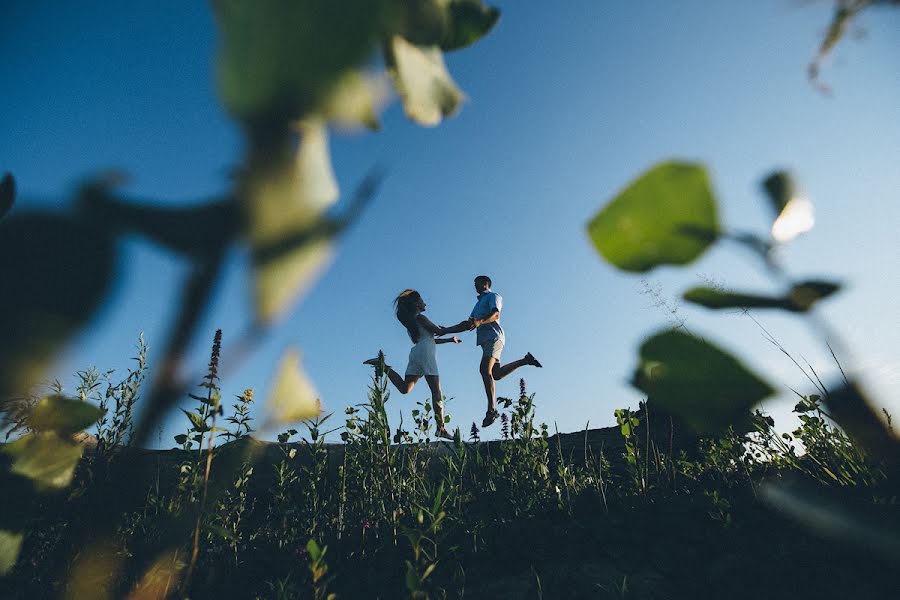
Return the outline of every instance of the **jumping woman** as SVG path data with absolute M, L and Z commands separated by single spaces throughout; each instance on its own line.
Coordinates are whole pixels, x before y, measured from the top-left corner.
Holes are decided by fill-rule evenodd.
M 416 290 L 406 289 L 394 301 L 398 321 L 405 327 L 410 338 L 414 344 L 409 354 L 409 359 L 404 378 L 397 372 L 378 358 L 369 359 L 363 363 L 374 366 L 377 372 L 382 368 L 391 381 L 401 394 L 408 394 L 423 375 L 431 391 L 436 423 L 436 437 L 446 439 L 454 439 L 444 425 L 443 400 L 436 358 L 436 345 L 451 342 L 458 344 L 461 340 L 455 336 L 451 338 L 438 338 L 434 337 L 474 329 L 469 319 L 451 327 L 443 327 L 433 324 L 423 313 L 427 305 Z

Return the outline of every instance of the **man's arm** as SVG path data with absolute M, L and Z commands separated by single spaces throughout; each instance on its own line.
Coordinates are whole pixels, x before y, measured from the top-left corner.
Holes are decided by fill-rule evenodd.
M 458 337 L 454 336 L 451 338 L 439 338 L 435 339 L 435 344 L 454 343 L 458 344 L 462 342 L 461 341 Z
M 476 327 L 486 324 L 498 321 L 500 317 L 500 311 L 495 308 L 489 315 L 481 319 L 469 319 L 474 325 Z

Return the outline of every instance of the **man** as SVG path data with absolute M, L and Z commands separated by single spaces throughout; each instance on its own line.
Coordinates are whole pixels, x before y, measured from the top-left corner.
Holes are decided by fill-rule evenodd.
M 480 373 L 482 377 L 487 398 L 487 411 L 482 423 L 482 427 L 489 427 L 499 416 L 495 402 L 495 381 L 503 378 L 522 366 L 528 365 L 542 367 L 530 352 L 520 359 L 501 366 L 500 358 L 505 342 L 505 335 L 499 321 L 502 304 L 502 296 L 491 291 L 492 280 L 486 275 L 480 275 L 473 280 L 478 299 L 470 315 L 470 326 L 476 329 L 476 342 L 482 349 L 482 358 L 480 364 Z

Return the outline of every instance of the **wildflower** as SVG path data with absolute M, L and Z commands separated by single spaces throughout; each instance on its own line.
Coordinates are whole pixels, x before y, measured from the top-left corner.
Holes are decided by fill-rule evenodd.
M 519 386 L 520 388 L 520 397 L 526 397 L 527 395 L 526 390 L 526 386 L 524 378 L 520 378 Z
M 504 440 L 509 438 L 509 419 L 506 412 L 501 413 L 501 432 Z
M 470 441 L 475 442 L 480 442 L 479 434 L 479 430 L 474 422 L 473 422 L 471 426 L 470 433 Z
M 222 335 L 222 329 L 217 329 L 215 333 L 209 365 L 209 371 L 206 377 L 211 381 L 218 378 L 217 372 L 221 347 Z

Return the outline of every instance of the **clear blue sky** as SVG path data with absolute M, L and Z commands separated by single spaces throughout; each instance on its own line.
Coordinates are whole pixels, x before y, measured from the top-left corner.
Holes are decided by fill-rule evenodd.
M 865 39 L 846 38 L 822 71 L 835 93 L 827 98 L 807 83 L 805 68 L 830 18 L 832 3 L 656 1 L 634 2 L 525 2 L 497 1 L 504 14 L 494 32 L 475 47 L 447 56 L 450 71 L 469 99 L 458 116 L 431 130 L 408 123 L 396 101 L 383 114 L 383 131 L 332 138 L 333 167 L 346 192 L 376 163 L 388 165 L 389 176 L 374 204 L 343 241 L 333 266 L 249 363 L 222 381 L 226 398 L 252 386 L 264 398 L 278 357 L 287 345 L 302 345 L 305 364 L 329 411 L 363 401 L 370 371 L 360 363 L 382 347 L 393 364 L 404 368 L 410 342 L 390 310 L 392 297 L 408 286 L 423 292 L 431 319 L 444 325 L 466 318 L 474 301 L 472 276 L 487 272 L 505 300 L 502 323 L 508 334 L 504 361 L 532 351 L 546 368 L 521 371 L 537 396 L 539 418 L 566 431 L 610 424 L 614 408 L 637 405 L 642 396 L 626 384 L 640 340 L 666 323 L 666 316 L 641 294 L 640 278 L 617 272 L 596 256 L 584 233 L 585 222 L 627 182 L 656 161 L 677 156 L 709 165 L 727 225 L 765 232 L 770 218 L 757 184 L 773 167 L 791 168 L 817 207 L 817 227 L 784 251 L 792 274 L 835 277 L 848 285 L 823 311 L 854 352 L 841 360 L 860 369 L 882 406 L 900 414 L 900 329 L 896 306 L 900 269 L 896 230 L 900 222 L 900 10 L 876 9 L 859 19 Z M 0 30 L 0 168 L 16 174 L 22 200 L 17 210 L 49 203 L 62 205 L 81 176 L 113 166 L 134 176 L 126 192 L 164 202 L 194 201 L 224 192 L 228 170 L 240 158 L 240 136 L 217 102 L 213 77 L 216 26 L 205 3 L 75 2 L 8 3 Z M 124 243 L 125 269 L 112 298 L 92 326 L 67 349 L 52 373 L 72 389 L 71 372 L 89 366 L 126 368 L 139 330 L 158 352 L 184 267 L 175 256 L 137 239 Z M 812 392 L 801 373 L 767 341 L 747 317 L 708 313 L 686 306 L 680 309 L 689 326 L 739 354 L 783 392 L 768 409 L 783 420 L 792 405 L 789 388 Z M 671 299 L 706 276 L 736 288 L 772 290 L 758 265 L 739 250 L 722 246 L 688 268 L 657 271 L 646 278 Z M 465 427 L 482 417 L 485 403 L 477 368 L 480 353 L 469 335 L 461 346 L 440 346 L 439 365 L 453 423 Z M 222 327 L 226 343 L 242 329 L 250 314 L 245 255 L 234 254 L 190 366 L 202 369 L 215 328 Z M 790 351 L 809 360 L 824 378 L 836 370 L 821 343 L 794 318 L 759 312 L 756 316 Z M 392 419 L 428 394 L 423 384 L 407 396 L 393 395 L 389 409 Z M 161 435 L 163 447 L 184 427 L 177 415 Z M 517 376 L 499 383 L 499 395 L 515 395 Z

